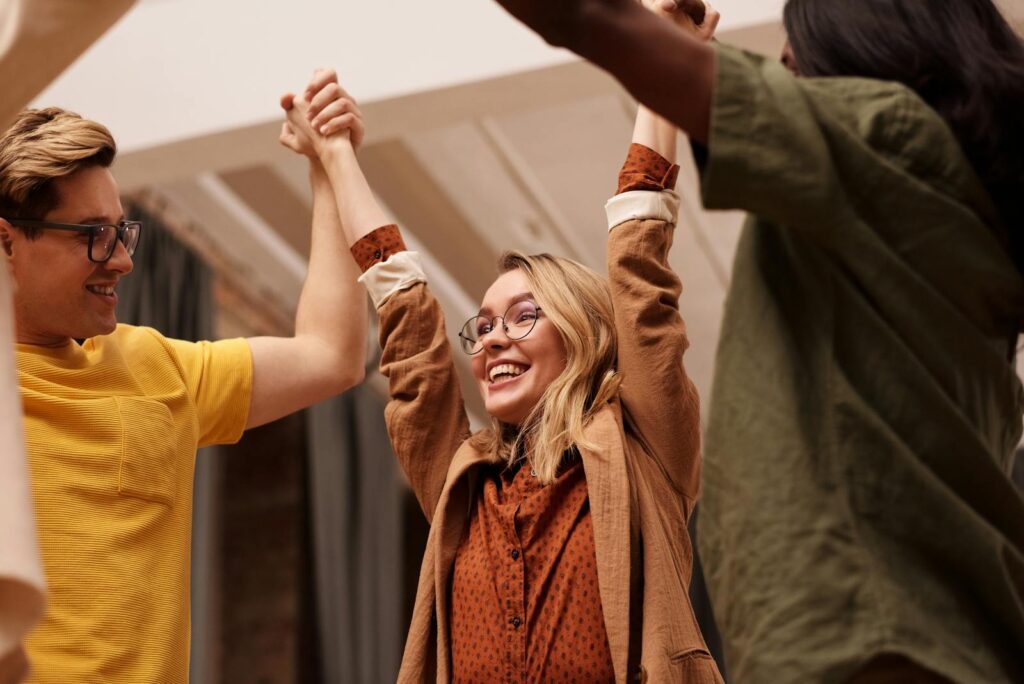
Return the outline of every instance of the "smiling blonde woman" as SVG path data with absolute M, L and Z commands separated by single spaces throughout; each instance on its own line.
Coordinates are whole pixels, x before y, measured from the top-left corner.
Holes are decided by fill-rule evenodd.
M 566 453 L 573 448 L 600 448 L 587 439 L 585 425 L 617 392 L 622 377 L 616 371 L 618 347 L 612 300 L 607 282 L 593 271 L 573 261 L 545 254 L 529 256 L 518 252 L 506 252 L 499 261 L 501 276 L 485 297 L 484 312 L 489 313 L 487 299 L 500 299 L 502 289 L 517 290 L 547 304 L 542 312 L 530 301 L 514 301 L 518 295 L 506 296 L 516 310 L 517 321 L 506 315 L 502 320 L 514 329 L 505 335 L 513 338 L 517 322 L 525 335 L 514 345 L 504 345 L 479 335 L 481 325 L 490 326 L 494 319 L 479 315 L 469 320 L 459 334 L 465 351 L 472 354 L 472 367 L 493 426 L 474 435 L 470 444 L 481 452 L 495 454 L 513 469 L 528 451 L 528 459 L 541 485 L 556 481 Z M 543 339 L 546 333 L 551 338 L 544 347 L 558 356 L 551 365 L 556 372 L 540 373 L 533 357 L 531 345 Z M 532 381 L 531 389 L 521 388 Z M 532 331 L 524 326 L 532 321 Z
M 359 109 L 328 73 L 301 98 L 284 97 L 290 132 L 310 142 L 330 178 L 349 243 L 380 317 L 381 371 L 390 381 L 386 419 L 393 447 L 431 526 L 399 682 L 722 682 L 706 646 L 687 596 L 693 556 L 686 525 L 697 501 L 700 473 L 698 396 L 681 362 L 689 341 L 677 306 L 682 284 L 667 262 L 679 203 L 675 185 L 676 129 L 644 109 L 638 115 L 633 145 L 619 179 L 619 194 L 609 202 L 608 279 L 566 258 L 510 252 L 501 257 L 499 275 L 460 329 L 457 353 L 469 354 L 472 374 L 493 425 L 471 435 L 441 308 L 429 291 L 417 254 L 405 250 L 401 235 L 376 203 L 345 134 L 333 136 L 330 120 L 360 119 Z M 718 20 L 711 15 L 706 34 Z

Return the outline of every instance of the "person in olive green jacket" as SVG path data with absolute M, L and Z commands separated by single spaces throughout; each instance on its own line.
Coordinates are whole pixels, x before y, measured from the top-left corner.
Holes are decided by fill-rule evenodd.
M 565 46 L 612 72 L 643 102 L 681 126 L 695 140 L 706 207 L 744 209 L 751 213 L 738 247 L 721 336 L 707 432 L 699 542 L 732 677 L 737 682 L 892 681 L 1024 682 L 1024 500 L 1009 478 L 1021 432 L 1022 388 L 1014 370 L 1015 347 L 1024 313 L 1024 281 L 1020 272 L 1024 224 L 1024 48 L 990 0 L 789 0 L 784 17 L 790 40 L 783 65 L 724 45 L 704 46 L 629 0 L 498 0 L 553 44 Z M 666 11 L 675 9 L 675 0 L 658 0 Z

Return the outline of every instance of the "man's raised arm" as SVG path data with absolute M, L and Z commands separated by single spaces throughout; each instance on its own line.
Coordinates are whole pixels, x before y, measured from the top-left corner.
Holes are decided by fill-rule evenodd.
M 367 347 L 367 308 L 365 292 L 357 280 L 359 273 L 343 231 L 330 181 L 308 138 L 285 123 L 281 135 L 282 144 L 310 159 L 310 179 L 313 191 L 312 243 L 308 275 L 299 300 L 294 338 L 261 337 L 249 339 L 253 357 L 253 393 L 247 428 L 261 425 L 340 393 L 362 381 Z M 355 116 L 343 120 L 346 130 L 337 137 L 357 145 L 362 135 L 362 121 Z

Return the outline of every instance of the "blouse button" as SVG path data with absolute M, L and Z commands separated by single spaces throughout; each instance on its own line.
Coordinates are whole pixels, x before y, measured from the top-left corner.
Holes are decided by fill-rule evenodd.
M 382 257 L 382 250 L 378 249 L 374 251 L 373 257 L 376 259 L 381 259 Z
M 513 626 L 514 628 L 518 628 L 522 623 L 522 621 L 520 617 L 514 617 L 510 622 Z
M 513 560 L 518 560 L 520 553 L 518 549 L 513 549 L 511 552 L 511 556 Z

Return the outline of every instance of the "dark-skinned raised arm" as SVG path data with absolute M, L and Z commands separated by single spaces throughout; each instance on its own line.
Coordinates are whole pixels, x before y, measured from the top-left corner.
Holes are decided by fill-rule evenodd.
M 678 126 L 697 142 L 707 143 L 714 77 L 714 49 L 663 18 L 656 15 L 634 0 L 496 0 L 510 13 L 535 31 L 550 44 L 568 49 L 607 71 L 622 83 L 636 99 Z M 689 5 L 694 0 L 685 0 L 680 4 Z

